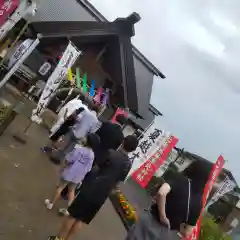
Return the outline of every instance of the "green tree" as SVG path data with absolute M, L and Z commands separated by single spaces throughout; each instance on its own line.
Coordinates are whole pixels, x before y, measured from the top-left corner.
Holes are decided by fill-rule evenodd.
M 223 232 L 219 226 L 214 220 L 212 217 L 208 216 L 204 216 L 202 219 L 201 229 L 200 233 L 199 240 L 229 240 L 233 239 L 229 236 L 225 236 Z

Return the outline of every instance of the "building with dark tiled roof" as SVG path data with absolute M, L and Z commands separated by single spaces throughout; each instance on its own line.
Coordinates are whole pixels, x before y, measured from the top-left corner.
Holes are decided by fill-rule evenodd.
M 118 18 L 111 24 L 90 2 L 82 0 L 75 0 L 43 1 L 37 0 L 38 10 L 35 16 L 31 19 L 33 28 L 38 32 L 42 33 L 45 39 L 44 42 L 49 45 L 52 37 L 60 37 L 64 34 L 69 36 L 72 40 L 79 43 L 83 48 L 88 48 L 89 53 L 90 44 L 88 47 L 84 43 L 96 42 L 95 53 L 93 48 L 92 53 L 88 55 L 88 60 L 91 61 L 91 57 L 102 54 L 105 54 L 106 61 L 100 65 L 105 73 L 103 74 L 96 66 L 92 66 L 91 72 L 88 65 L 83 66 L 83 70 L 89 72 L 90 77 L 94 77 L 103 81 L 108 78 L 112 81 L 118 81 L 118 89 L 115 94 L 115 100 L 131 110 L 131 120 L 134 126 L 144 129 L 154 120 L 155 116 L 163 115 L 159 111 L 150 104 L 150 99 L 152 91 L 153 79 L 155 75 L 161 78 L 166 78 L 156 66 L 155 66 L 135 47 L 131 43 L 131 37 L 135 34 L 134 25 L 138 20 L 136 19 L 137 13 L 131 15 L 127 18 L 128 26 L 126 30 L 126 19 Z M 118 25 L 118 34 L 112 33 L 117 30 L 112 29 Z M 108 53 L 115 56 L 111 59 Z M 122 51 L 113 51 L 118 48 Z M 113 37 L 114 34 L 118 37 Z M 133 22 L 132 25 L 128 23 Z M 109 112 L 108 115 L 113 114 Z

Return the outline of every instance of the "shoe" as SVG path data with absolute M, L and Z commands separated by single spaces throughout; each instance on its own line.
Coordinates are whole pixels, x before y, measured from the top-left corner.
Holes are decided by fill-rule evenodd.
M 50 210 L 53 208 L 53 205 L 49 199 L 46 199 L 45 202 L 46 208 Z
M 47 146 L 44 147 L 40 149 L 43 153 L 48 153 L 52 152 L 52 148 Z
M 60 239 L 56 236 L 51 236 L 47 239 L 50 240 L 62 240 Z
M 65 216 L 69 216 L 70 215 L 67 209 L 66 208 L 63 208 L 59 209 L 59 214 Z

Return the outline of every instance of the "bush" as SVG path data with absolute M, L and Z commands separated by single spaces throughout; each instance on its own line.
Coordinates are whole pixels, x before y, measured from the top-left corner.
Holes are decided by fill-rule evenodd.
M 222 230 L 221 229 L 217 223 L 216 225 L 216 223 L 212 217 L 208 216 L 204 216 L 202 219 L 201 229 L 200 233 L 199 240 L 231 240 L 231 237 L 229 236 L 224 236 L 224 234 Z

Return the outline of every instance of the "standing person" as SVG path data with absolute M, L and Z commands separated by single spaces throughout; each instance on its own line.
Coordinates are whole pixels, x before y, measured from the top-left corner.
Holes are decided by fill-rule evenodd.
M 124 140 L 121 147 L 118 151 L 110 150 L 107 160 L 98 171 L 91 171 L 86 177 L 83 182 L 79 193 L 73 202 L 68 209 L 70 216 L 66 218 L 66 219 L 58 235 L 49 237 L 49 240 L 56 240 L 60 239 L 69 240 L 73 236 L 76 231 L 81 228 L 84 223 L 89 224 L 93 219 L 100 209 L 105 202 L 111 192 L 119 183 L 119 182 L 124 181 L 131 167 L 131 162 L 128 157 L 128 153 L 132 152 L 137 148 L 138 142 L 137 138 L 134 136 L 127 136 Z
M 75 111 L 68 117 L 66 119 L 64 122 L 55 133 L 50 136 L 50 140 L 52 141 L 52 147 L 56 149 L 58 148 L 58 144 L 62 137 L 67 134 L 70 130 L 72 126 L 74 126 L 77 122 L 78 116 L 85 111 L 85 108 L 83 107 L 81 107 Z
M 76 123 L 65 136 L 64 139 L 64 143 L 62 147 L 56 152 L 56 156 L 60 161 L 64 159 L 65 155 L 73 150 L 77 142 L 81 141 L 81 139 L 84 139 L 87 135 L 87 134 L 96 132 L 99 121 L 97 116 L 100 111 L 100 109 L 98 105 L 93 105 L 90 110 L 86 107 L 84 111 L 78 115 L 78 118 Z
M 99 146 L 95 151 L 95 162 L 98 166 L 99 165 L 103 164 L 105 160 L 107 154 L 110 149 L 115 150 L 117 150 L 120 146 L 124 139 L 124 134 L 123 136 L 122 128 L 127 122 L 127 120 L 125 116 L 120 114 L 116 118 L 116 123 L 114 123 L 110 121 L 103 122 L 99 129 L 96 132 L 100 138 L 101 142 Z
M 81 183 L 87 173 L 91 170 L 94 159 L 94 153 L 92 149 L 98 145 L 100 141 L 98 136 L 95 134 L 89 134 L 86 139 L 84 146 L 77 145 L 71 153 L 67 154 L 64 162 L 62 168 L 60 183 L 57 189 L 53 200 L 46 199 L 45 202 L 47 208 L 52 209 L 55 204 L 59 199 L 61 195 L 62 190 L 68 185 L 68 207 L 74 199 L 75 195 L 75 190 L 78 184 Z
M 177 232 L 180 232 L 183 237 L 187 237 L 192 231 L 196 224 L 201 212 L 202 204 L 202 196 L 212 168 L 212 165 L 202 161 L 196 161 L 181 173 L 175 173 L 170 176 L 166 176 L 165 181 L 166 181 L 158 190 L 156 197 L 156 203 L 153 204 L 150 211 L 141 215 L 133 228 L 128 234 L 126 240 L 138 240 L 179 239 Z M 173 231 L 169 231 L 170 228 Z
M 64 122 L 68 116 L 70 116 L 75 110 L 80 108 L 81 107 L 86 107 L 83 104 L 85 100 L 84 96 L 79 95 L 78 97 L 71 100 L 62 107 L 58 114 L 57 119 L 55 123 L 50 130 L 51 134 L 50 136 L 54 134 Z
M 55 123 L 52 127 L 50 131 L 51 133 L 49 137 L 51 141 L 51 143 L 44 147 L 42 149 L 43 152 L 52 152 L 52 150 L 57 148 L 58 146 L 59 141 L 62 136 L 67 134 L 72 126 L 75 124 L 77 119 L 75 115 L 78 114 L 78 115 L 84 111 L 87 107 L 84 103 L 85 101 L 85 97 L 80 95 L 79 96 L 69 101 L 60 111 L 57 117 L 57 119 Z
M 120 146 L 124 140 L 124 136 L 122 131 L 122 127 L 127 123 L 127 118 L 123 115 L 121 114 L 116 117 L 116 123 L 114 123 L 110 121 L 106 121 L 102 123 L 100 127 L 96 132 L 96 133 L 100 138 L 100 145 L 96 148 L 94 150 L 95 155 L 94 168 L 96 169 L 102 165 L 103 165 L 107 157 L 108 151 L 111 150 L 117 150 Z M 67 193 L 67 187 L 63 192 L 62 196 L 65 200 Z M 64 214 L 64 210 L 59 213 Z M 81 190 L 79 189 L 78 188 L 77 192 Z
M 80 107 L 79 109 L 75 110 L 72 114 L 67 117 L 66 118 L 65 120 L 53 134 L 51 134 L 49 138 L 51 142 L 46 146 L 42 148 L 43 153 L 44 152 L 51 153 L 54 152 L 52 151 L 58 149 L 59 146 L 60 148 L 59 144 L 61 141 L 63 136 L 67 134 L 70 131 L 71 127 L 75 125 L 77 121 L 79 114 L 80 114 L 85 111 L 85 107 Z

